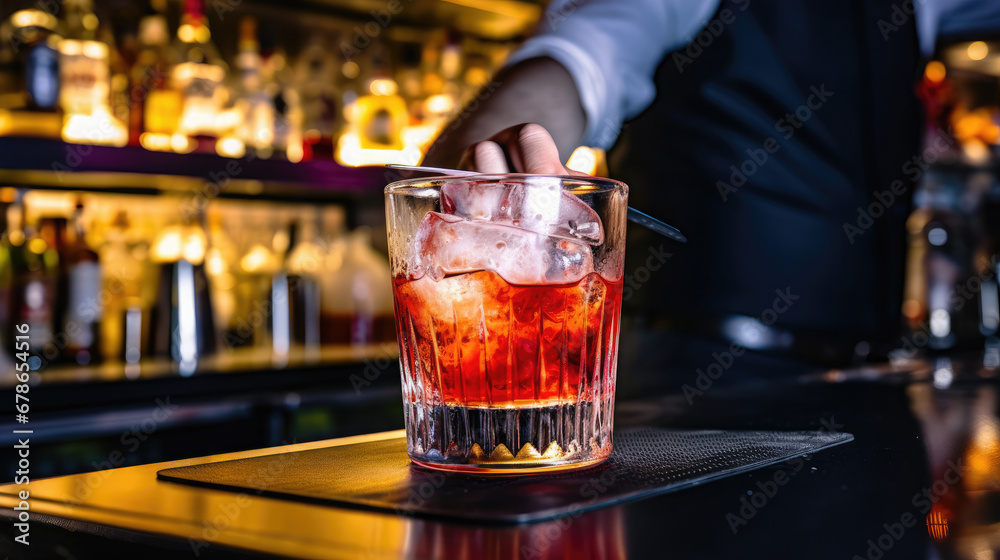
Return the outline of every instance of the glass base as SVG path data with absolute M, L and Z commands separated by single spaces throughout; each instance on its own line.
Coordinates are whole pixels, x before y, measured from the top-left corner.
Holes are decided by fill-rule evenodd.
M 584 468 L 600 462 L 610 455 L 612 448 L 610 403 L 596 406 L 591 402 L 583 401 L 540 406 L 499 408 L 448 406 L 432 406 L 415 403 L 405 403 L 408 454 L 416 464 L 432 469 L 483 474 L 523 474 Z

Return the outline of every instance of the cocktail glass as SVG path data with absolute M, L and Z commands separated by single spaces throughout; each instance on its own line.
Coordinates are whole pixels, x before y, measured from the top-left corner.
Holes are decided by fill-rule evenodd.
M 506 174 L 427 178 L 391 183 L 385 190 L 396 326 L 399 345 L 408 452 L 413 462 L 426 467 L 456 471 L 514 474 L 584 467 L 606 459 L 612 450 L 612 425 L 621 303 L 628 186 L 617 181 L 585 177 Z

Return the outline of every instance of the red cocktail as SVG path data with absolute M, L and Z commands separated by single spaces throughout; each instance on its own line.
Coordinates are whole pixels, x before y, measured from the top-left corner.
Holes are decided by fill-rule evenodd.
M 607 180 L 507 175 L 409 181 L 388 186 L 387 196 L 397 332 L 400 350 L 409 452 L 412 460 L 431 467 L 458 470 L 519 472 L 587 465 L 606 458 L 611 450 L 611 430 L 622 285 L 622 267 L 627 186 Z

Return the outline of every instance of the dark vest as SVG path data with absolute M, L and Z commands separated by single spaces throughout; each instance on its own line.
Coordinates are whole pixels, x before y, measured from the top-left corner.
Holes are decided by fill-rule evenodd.
M 657 101 L 628 125 L 610 157 L 611 174 L 630 184 L 630 204 L 678 226 L 691 241 L 682 247 L 632 227 L 626 269 L 634 288 L 625 309 L 681 328 L 734 314 L 773 320 L 776 327 L 847 340 L 886 340 L 898 334 L 905 254 L 904 226 L 913 186 L 901 168 L 919 152 L 920 110 L 914 91 L 920 63 L 914 19 L 893 26 L 892 2 L 888 0 L 848 0 L 837 2 L 774 0 L 723 0 L 713 20 L 688 46 L 666 56 L 656 73 Z M 674 254 L 661 270 L 643 270 L 652 250 L 662 245 Z M 776 305 L 777 290 L 798 297 Z

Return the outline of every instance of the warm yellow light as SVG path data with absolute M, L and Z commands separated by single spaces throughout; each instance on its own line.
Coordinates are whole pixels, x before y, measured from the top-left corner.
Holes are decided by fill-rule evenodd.
M 139 140 L 141 146 L 148 150 L 166 152 L 172 151 L 171 144 L 171 135 L 169 134 L 145 132 L 141 134 Z
M 96 15 L 92 13 L 88 13 L 83 16 L 81 23 L 85 29 L 91 31 L 96 30 L 99 24 L 99 21 Z
M 441 127 L 434 125 L 411 125 L 403 128 L 401 132 L 401 137 L 402 141 L 405 146 L 413 146 L 422 147 L 431 142 L 436 136 Z
M 363 114 L 363 110 L 360 104 L 357 101 L 344 105 L 343 112 L 344 119 L 349 123 L 357 122 Z
M 240 262 L 241 268 L 247 273 L 268 272 L 277 269 L 277 262 L 270 250 L 259 244 L 255 244 L 242 258 Z
M 24 205 L 27 210 L 27 215 L 28 223 L 42 216 L 66 216 L 72 213 L 77 200 L 77 196 L 69 192 L 38 190 L 33 190 L 26 193 L 24 199 Z
M 202 231 L 195 227 L 183 227 L 174 225 L 164 229 L 154 243 L 150 255 L 152 262 L 174 262 L 183 259 L 194 264 L 201 264 L 204 259 L 207 243 L 206 237 Z
M 272 236 L 272 248 L 275 253 L 284 254 L 288 249 L 291 241 L 291 237 L 289 233 L 286 229 L 280 229 Z
M 178 37 L 183 41 L 188 43 L 195 42 L 195 38 L 196 34 L 195 28 L 190 24 L 186 23 L 179 26 L 177 33 Z
M 182 85 L 186 85 L 189 80 L 196 78 L 207 80 L 214 82 L 221 82 L 225 77 L 225 71 L 222 67 L 210 64 L 187 62 L 178 65 L 174 68 L 172 78 L 177 81 Z
M 83 41 L 83 54 L 89 58 L 98 59 L 106 59 L 109 55 L 109 48 L 107 44 L 96 41 Z
M 297 163 L 301 162 L 304 157 L 304 151 L 303 147 L 301 143 L 293 143 L 288 146 L 286 153 L 286 157 L 289 161 L 293 163 Z
M 128 141 L 128 130 L 124 124 L 108 112 L 106 107 L 100 107 L 91 115 L 79 114 L 67 114 L 65 120 L 61 134 L 64 140 L 72 143 L 102 145 L 121 147 L 126 145 Z
M 179 227 L 173 226 L 162 232 L 154 244 L 150 256 L 154 262 L 173 262 L 179 260 L 182 253 L 182 244 L 183 238 Z
M 64 39 L 59 44 L 59 52 L 64 55 L 71 56 L 75 56 L 81 54 L 83 51 L 83 44 L 81 41 L 70 39 Z
M 454 99 L 452 96 L 444 94 L 430 96 L 425 102 L 425 109 L 431 113 L 441 115 L 449 113 L 454 109 L 455 105 Z
M 211 38 L 211 34 L 210 29 L 206 26 L 203 25 L 196 27 L 193 36 L 195 41 L 202 44 L 207 44 Z
M 231 108 L 222 110 L 217 113 L 214 120 L 216 130 L 231 130 L 236 128 L 242 123 L 244 116 L 244 112 L 238 107 L 233 107 Z
M 990 151 L 987 145 L 979 139 L 972 139 L 961 144 L 965 155 L 969 160 L 975 163 L 984 163 L 989 160 L 990 155 Z
M 17 28 L 32 27 L 40 27 L 48 29 L 53 29 L 57 26 L 58 22 L 56 17 L 44 11 L 35 9 L 24 9 L 16 12 L 10 16 L 10 20 L 13 26 Z
M 943 81 L 946 76 L 946 68 L 942 62 L 938 61 L 930 61 L 925 68 L 925 78 L 932 82 L 937 83 Z
M 461 52 L 457 45 L 450 45 L 443 50 L 440 63 L 442 75 L 447 78 L 451 78 L 457 76 L 459 70 L 461 65 Z
M 117 73 L 112 76 L 111 81 L 111 86 L 112 90 L 120 92 L 125 91 L 128 87 L 128 78 L 125 74 Z
M 211 275 L 220 275 L 226 272 L 228 267 L 220 252 L 216 247 L 207 251 L 206 262 L 206 272 Z
M 967 55 L 972 60 L 983 60 L 989 53 L 989 47 L 984 41 L 976 41 L 971 43 L 970 43 L 967 49 Z
M 39 238 L 35 238 L 28 242 L 27 247 L 30 252 L 41 255 L 46 251 L 48 247 L 46 243 L 43 239 Z
M 361 147 L 360 139 L 356 133 L 350 132 L 342 135 L 338 142 L 338 146 L 335 156 L 339 163 L 349 166 L 374 165 L 393 163 L 407 165 L 416 165 L 420 160 L 422 156 L 420 149 L 416 146 L 406 146 L 400 150 L 382 149 L 366 149 Z
M 473 67 L 466 70 L 464 78 L 466 83 L 472 86 L 479 87 L 484 86 L 490 79 L 490 75 L 485 69 L 478 67 Z
M 567 168 L 576 171 L 590 175 L 596 174 L 598 158 L 597 153 L 594 149 L 586 146 L 580 146 L 573 151 L 566 165 Z
M 9 243 L 13 246 L 19 246 L 23 243 L 25 238 L 23 232 L 19 230 L 11 230 L 8 235 L 8 239 Z
M 245 144 L 238 138 L 228 136 L 219 139 L 216 144 L 216 152 L 223 157 L 239 158 L 245 155 Z
M 183 154 L 192 152 L 196 148 L 197 142 L 180 133 L 175 133 L 170 136 L 170 149 L 175 152 Z
M 342 73 L 346 78 L 350 79 L 354 79 L 359 75 L 360 71 L 360 67 L 356 62 L 352 61 L 347 61 L 342 65 L 341 69 Z
M 184 241 L 182 249 L 182 255 L 184 259 L 193 264 L 200 264 L 204 259 L 206 247 L 206 240 L 204 234 L 198 230 L 193 231 L 189 231 Z
M 394 80 L 386 78 L 373 79 L 369 87 L 369 89 L 373 95 L 379 95 L 386 96 L 393 95 L 398 91 L 398 86 Z

